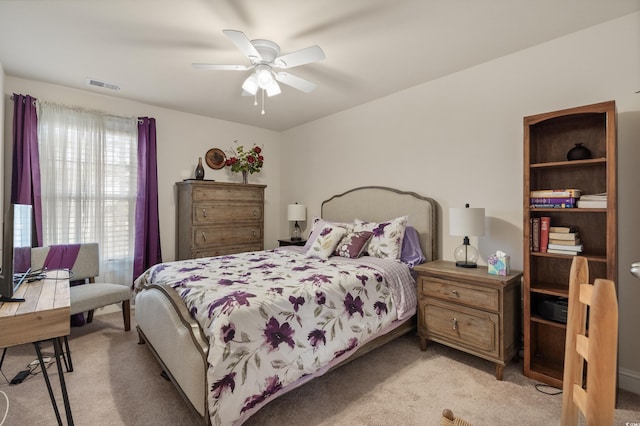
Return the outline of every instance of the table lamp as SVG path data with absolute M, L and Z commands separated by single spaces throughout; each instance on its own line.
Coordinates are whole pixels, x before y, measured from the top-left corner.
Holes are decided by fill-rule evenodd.
M 463 244 L 457 247 L 454 252 L 457 267 L 472 268 L 476 268 L 479 256 L 477 249 L 470 245 L 469 236 L 483 236 L 485 232 L 485 208 L 470 208 L 468 202 L 464 208 L 450 208 L 450 235 L 455 236 L 464 236 Z
M 306 206 L 296 203 L 288 205 L 288 221 L 295 221 L 292 231 L 291 238 L 292 241 L 301 241 L 301 230 L 298 221 L 302 221 L 306 220 Z

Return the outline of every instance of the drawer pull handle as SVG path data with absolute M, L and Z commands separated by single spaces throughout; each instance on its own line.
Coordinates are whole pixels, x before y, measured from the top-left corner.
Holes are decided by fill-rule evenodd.
M 202 237 L 205 242 L 207 240 L 206 233 L 204 232 L 202 232 Z
M 253 208 L 253 215 L 254 217 L 258 217 L 258 210 L 257 208 Z
M 252 232 L 254 239 L 257 235 L 257 234 L 255 230 L 253 230 Z
M 453 318 L 452 323 L 452 328 L 453 330 L 457 330 L 458 328 L 458 322 L 457 318 Z
M 207 213 L 206 209 L 203 208 L 203 217 L 207 217 Z
M 458 293 L 456 289 L 454 289 L 451 291 L 453 295 L 458 296 Z

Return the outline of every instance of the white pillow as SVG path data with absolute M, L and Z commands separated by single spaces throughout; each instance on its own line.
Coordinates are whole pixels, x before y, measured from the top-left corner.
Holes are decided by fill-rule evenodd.
M 372 231 L 373 235 L 366 250 L 370 256 L 386 259 L 397 259 L 400 257 L 405 230 L 408 218 L 407 216 L 402 216 L 394 219 L 378 223 L 374 222 L 368 222 L 358 219 L 355 220 L 354 231 Z
M 325 224 L 324 226 L 319 228 L 318 234 L 311 246 L 306 252 L 307 256 L 320 258 L 323 259 L 327 259 L 331 256 L 344 235 L 348 232 L 344 227 L 329 224 Z
M 312 223 L 312 227 L 308 238 L 303 248 L 308 251 L 311 247 L 318 235 L 322 230 L 325 225 L 337 226 L 343 228 L 349 232 L 353 230 L 354 224 L 352 223 L 330 222 L 314 216 Z

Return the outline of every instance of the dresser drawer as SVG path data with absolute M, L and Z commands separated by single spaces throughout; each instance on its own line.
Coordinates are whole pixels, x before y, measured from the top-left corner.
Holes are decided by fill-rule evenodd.
M 197 186 L 193 188 L 192 195 L 192 199 L 194 202 L 205 201 L 233 201 L 254 201 L 263 203 L 264 193 L 262 187 L 259 188 L 237 185 L 231 186 Z
M 262 221 L 263 215 L 263 205 L 252 203 L 240 203 L 218 202 L 216 203 L 195 203 L 193 206 L 193 220 L 194 224 L 203 224 L 219 222 L 223 221 L 228 222 L 254 220 Z
M 494 288 L 481 287 L 476 285 L 450 281 L 433 277 L 424 277 L 420 279 L 421 287 L 421 294 L 463 304 L 474 307 L 491 310 L 496 312 L 500 310 L 500 299 L 499 290 Z
M 232 227 L 226 226 L 194 226 L 193 231 L 193 249 L 198 250 L 207 247 L 235 243 L 239 243 L 243 244 L 248 243 L 262 243 L 262 222 L 254 225 L 236 226 Z
M 212 247 L 205 248 L 199 249 L 193 251 L 191 256 L 192 258 L 213 257 L 234 254 L 238 253 L 247 252 L 258 251 L 263 250 L 262 244 L 251 243 L 253 244 L 236 244 Z
M 422 297 L 419 302 L 420 313 L 419 318 L 423 332 L 426 332 L 425 338 L 472 351 L 483 356 L 498 358 L 500 354 L 499 339 L 499 315 L 434 299 Z

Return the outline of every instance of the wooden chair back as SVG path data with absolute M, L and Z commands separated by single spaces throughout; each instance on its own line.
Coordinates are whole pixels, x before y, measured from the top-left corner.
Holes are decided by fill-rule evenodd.
M 578 425 L 580 411 L 583 415 L 587 426 L 596 425 L 613 425 L 615 412 L 616 370 L 618 338 L 618 306 L 614 281 L 604 279 L 596 279 L 593 285 L 588 283 L 588 263 L 585 257 L 575 256 L 571 265 L 569 284 L 569 298 L 563 386 L 563 399 L 561 425 L 566 426 Z M 586 378 L 586 389 L 583 385 L 585 375 L 584 365 L 586 360 L 587 365 Z

